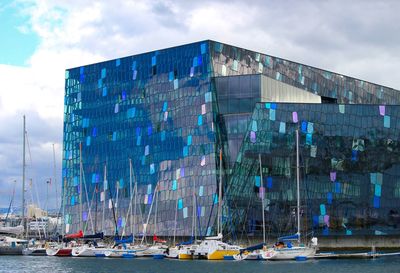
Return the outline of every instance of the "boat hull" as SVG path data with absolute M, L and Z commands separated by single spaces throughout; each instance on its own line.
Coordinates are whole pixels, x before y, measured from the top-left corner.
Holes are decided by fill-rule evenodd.
M 0 255 L 22 255 L 23 247 L 24 246 L 0 246 Z
M 180 253 L 179 255 L 178 253 L 178 259 L 187 260 L 193 259 L 193 254 Z
M 216 250 L 213 252 L 208 254 L 207 257 L 208 260 L 224 260 L 224 256 L 233 256 L 239 254 L 239 251 L 237 250 Z
M 71 256 L 72 254 L 72 248 L 59 248 L 55 249 L 49 248 L 51 249 L 46 249 L 46 254 L 49 256 L 60 256 L 58 257 Z
M 34 256 L 45 256 L 47 255 L 46 250 L 45 248 L 38 248 L 34 249 L 30 248 L 26 248 L 24 249 L 23 250 L 23 255 Z
M 274 249 L 265 251 L 262 255 L 263 259 L 272 260 L 296 260 L 297 257 L 313 258 L 316 252 L 316 248 L 302 247 L 292 247 L 294 248 Z

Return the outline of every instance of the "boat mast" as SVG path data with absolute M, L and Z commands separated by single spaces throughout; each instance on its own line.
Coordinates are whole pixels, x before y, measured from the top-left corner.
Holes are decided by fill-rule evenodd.
M 135 240 L 136 227 L 135 229 L 136 221 L 136 216 L 137 208 L 136 210 L 137 198 L 137 181 L 135 178 L 134 184 L 135 182 L 134 187 L 134 210 L 133 225 L 133 229 L 132 234 L 133 232 L 133 237 Z
M 22 183 L 22 225 L 25 230 L 25 169 L 26 165 L 25 156 L 25 145 L 26 139 L 25 141 L 26 134 L 26 130 L 25 115 L 23 115 L 23 164 Z
M 58 201 L 59 203 L 58 196 L 58 186 L 56 176 L 56 162 L 55 149 L 55 145 L 54 143 L 52 144 L 53 150 L 53 181 L 55 182 L 53 182 L 55 186 L 56 200 L 56 206 L 58 209 Z
M 132 163 L 130 157 L 129 159 L 129 166 L 130 178 L 129 176 L 130 182 L 130 203 L 129 207 L 131 208 L 130 211 L 130 222 L 131 230 L 131 234 L 133 234 L 133 227 L 132 210 L 132 198 L 133 200 L 132 192 L 133 194 L 132 187 Z
M 263 240 L 264 244 L 266 243 L 266 239 L 265 224 L 264 204 L 265 190 L 263 181 L 262 168 L 261 155 L 259 152 L 259 159 L 260 177 L 261 185 L 260 190 L 262 189 L 261 195 L 262 207 L 262 220 L 263 236 Z
M 220 150 L 220 167 L 219 180 L 219 184 L 218 203 L 218 210 L 217 229 L 217 234 L 218 236 L 221 232 L 222 234 L 222 210 L 222 204 L 221 206 L 222 198 L 222 147 Z
M 141 242 L 142 245 L 144 241 L 145 240 L 147 228 L 150 218 L 150 217 L 152 210 L 153 205 L 155 201 L 156 196 L 158 188 L 158 182 L 157 182 L 154 193 L 152 198 L 150 207 L 146 222 L 143 227 L 143 236 Z
M 296 172 L 297 192 L 297 229 L 298 241 L 300 244 L 300 179 L 299 152 L 299 132 L 297 128 L 296 130 Z
M 104 171 L 103 188 L 103 199 L 104 197 L 103 203 L 102 220 L 102 232 L 105 234 L 104 226 L 105 210 L 106 195 L 107 181 L 107 166 L 105 163 L 104 167 Z
M 83 230 L 83 215 L 82 217 L 83 211 L 83 200 L 82 191 L 83 186 L 82 171 L 82 144 L 80 141 L 79 145 L 80 159 L 80 185 L 79 198 L 80 204 L 79 208 L 80 216 L 80 229 Z
M 196 216 L 196 212 L 195 214 L 196 209 L 195 188 L 195 183 L 194 181 L 192 196 L 193 200 L 192 204 L 193 208 L 192 215 L 192 238 L 196 237 L 195 236 L 195 232 Z
M 61 231 L 63 237 L 65 234 L 65 229 L 66 225 L 65 220 L 65 196 L 67 184 L 67 179 L 65 176 L 64 181 L 64 187 L 62 189 L 62 201 L 61 199 L 62 205 L 62 217 L 61 224 L 62 224 L 64 220 L 64 225 L 62 225 L 62 229 Z
M 175 216 L 174 229 L 173 240 L 173 244 L 175 247 L 176 240 L 176 236 L 177 222 L 178 206 L 178 200 L 179 202 L 178 195 L 178 191 L 179 185 L 177 181 L 176 197 L 176 201 Z

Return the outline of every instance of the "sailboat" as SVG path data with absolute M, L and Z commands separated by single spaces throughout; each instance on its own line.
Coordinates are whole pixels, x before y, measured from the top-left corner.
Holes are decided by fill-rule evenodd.
M 21 225 L 14 227 L 2 227 L 0 231 L 1 233 L 5 233 L 11 235 L 22 235 L 25 231 L 25 227 L 27 224 L 25 221 L 25 166 L 26 168 L 25 159 L 26 129 L 25 118 L 25 114 L 23 117 L 23 160 L 22 195 L 22 216 Z M 23 248 L 25 247 L 28 241 L 27 240 L 19 239 L 8 236 L 2 236 L 0 239 L 0 255 L 22 255 Z M 10 204 L 10 208 L 13 199 L 12 197 Z
M 262 251 L 265 247 L 266 243 L 265 220 L 264 204 L 265 190 L 263 182 L 262 165 L 261 158 L 261 154 L 259 154 L 259 163 L 260 179 L 261 183 L 260 190 L 261 205 L 262 219 L 263 239 L 263 243 L 257 245 L 251 246 L 241 250 L 240 253 L 233 256 L 234 260 L 262 260 Z
M 293 235 L 278 238 L 278 242 L 273 247 L 268 249 L 262 253 L 263 259 L 272 260 L 289 260 L 313 258 L 316 253 L 317 249 L 317 238 L 313 237 L 310 244 L 308 245 L 301 244 L 301 234 L 300 229 L 301 225 L 300 210 L 300 177 L 299 154 L 299 132 L 296 128 L 296 171 L 297 193 L 297 233 Z M 291 241 L 296 240 L 298 245 L 293 245 Z
M 167 258 L 176 258 L 184 260 L 193 259 L 194 251 L 198 248 L 198 244 L 196 241 L 196 219 L 197 215 L 196 210 L 196 196 L 195 192 L 196 190 L 196 186 L 194 182 L 192 193 L 192 202 L 193 200 L 192 207 L 192 232 L 190 240 L 185 242 L 180 243 L 175 246 L 176 229 L 177 221 L 178 203 L 179 199 L 177 197 L 176 200 L 175 221 L 174 238 L 174 247 L 168 248 L 166 255 Z M 176 191 L 178 194 L 178 187 Z
M 235 245 L 231 245 L 222 241 L 223 237 L 222 230 L 222 149 L 220 149 L 220 177 L 219 182 L 218 205 L 217 230 L 217 236 L 206 237 L 198 246 L 194 251 L 194 256 L 197 256 L 199 258 L 204 258 L 210 260 L 223 260 L 225 256 L 232 256 L 240 253 L 241 247 Z

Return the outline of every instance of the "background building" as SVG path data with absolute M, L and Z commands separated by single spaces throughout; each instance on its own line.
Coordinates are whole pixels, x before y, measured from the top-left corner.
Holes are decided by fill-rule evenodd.
M 246 236 L 259 236 L 261 231 L 261 197 L 264 196 L 268 233 L 274 235 L 294 231 L 295 183 L 295 156 L 294 130 L 300 128 L 302 215 L 305 220 L 302 229 L 319 234 L 396 234 L 400 218 L 398 211 L 400 196 L 400 151 L 399 147 L 400 111 L 400 91 L 293 62 L 212 41 L 204 41 L 66 70 L 63 169 L 63 200 L 67 233 L 83 228 L 88 233 L 103 230 L 112 235 L 116 225 L 119 232 L 190 236 L 195 232 L 201 235 L 216 233 L 219 181 L 223 181 L 223 218 L 224 233 L 234 238 Z

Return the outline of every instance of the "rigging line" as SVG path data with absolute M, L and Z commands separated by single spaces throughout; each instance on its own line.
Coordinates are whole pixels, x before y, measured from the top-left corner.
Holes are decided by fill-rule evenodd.
M 32 158 L 31 153 L 30 144 L 27 131 L 25 129 L 25 134 L 27 146 L 28 146 L 29 157 L 31 168 L 32 166 Z
M 87 202 L 85 203 L 88 203 L 89 199 L 88 195 L 88 191 L 87 188 L 85 175 L 83 166 L 81 166 L 82 170 L 83 184 L 84 184 L 86 199 Z M 89 202 L 89 204 L 87 204 L 88 208 L 88 218 L 90 219 L 90 223 L 93 231 L 94 229 L 93 220 L 91 216 L 91 202 Z M 84 229 L 85 231 L 87 228 L 87 222 Z M 80 200 L 81 202 L 84 200 Z

